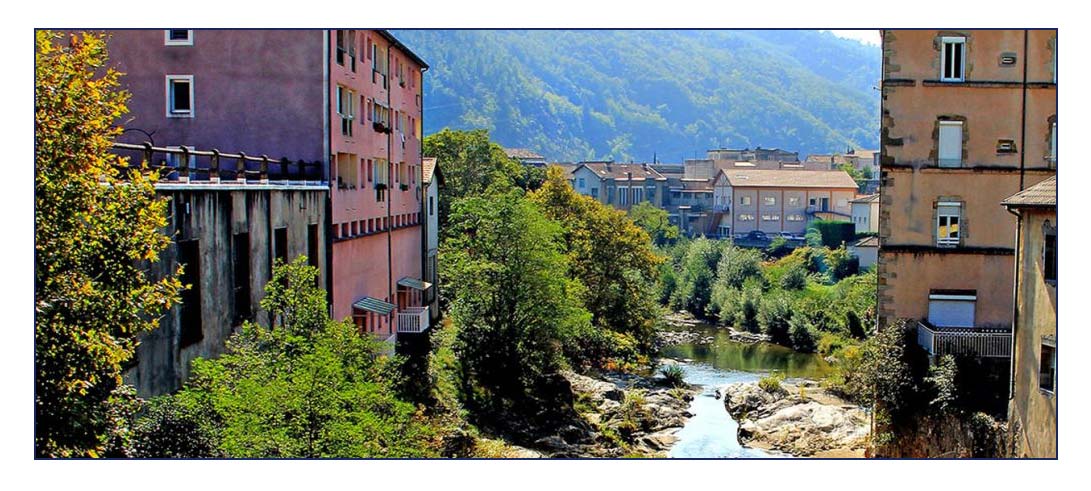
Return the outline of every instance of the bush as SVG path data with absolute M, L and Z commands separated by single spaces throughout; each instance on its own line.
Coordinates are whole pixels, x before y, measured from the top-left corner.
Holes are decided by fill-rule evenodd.
M 747 288 L 742 293 L 738 309 L 735 315 L 735 326 L 752 333 L 757 333 L 762 330 L 758 321 L 758 316 L 761 306 L 761 292 L 760 288 Z
M 789 268 L 781 278 L 780 283 L 781 288 L 785 290 L 798 290 L 803 289 L 806 285 L 807 273 L 805 267 L 801 264 Z
M 665 383 L 673 387 L 680 387 L 686 384 L 684 380 L 685 372 L 681 366 L 677 364 L 671 364 L 663 367 L 661 370 Z
M 761 389 L 770 394 L 775 394 L 784 393 L 787 391 L 780 385 L 784 377 L 775 371 L 770 374 L 761 378 L 758 383 L 758 385 Z
M 716 268 L 716 280 L 734 288 L 741 288 L 746 280 L 762 276 L 760 253 L 754 250 L 731 246 L 727 246 L 723 250 Z
M 857 339 L 864 339 L 867 337 L 867 333 L 859 317 L 855 311 L 850 310 L 845 313 L 846 325 L 850 334 Z
M 165 396 L 150 400 L 143 414 L 138 417 L 132 429 L 129 456 L 133 458 L 194 458 L 223 457 L 218 450 L 218 443 L 207 416 L 180 398 Z
M 797 351 L 810 353 L 815 351 L 817 347 L 814 330 L 809 321 L 803 316 L 797 314 L 792 316 L 790 323 L 790 335 L 792 347 Z
M 776 237 L 771 242 L 769 246 L 765 249 L 766 256 L 772 259 L 779 259 L 791 253 L 793 249 L 792 247 L 784 237 Z
M 841 247 L 852 241 L 855 235 L 855 226 L 852 222 L 844 221 L 822 220 L 817 220 L 810 224 L 808 230 L 809 235 L 811 230 L 817 230 L 821 238 L 821 244 L 826 247 L 833 249 Z
M 848 277 L 855 275 L 859 272 L 859 259 L 851 255 L 844 246 L 829 250 L 825 255 L 825 261 L 831 281 L 836 282 Z
M 732 326 L 736 324 L 736 317 L 742 297 L 741 291 L 730 287 L 723 283 L 717 282 L 713 287 L 709 305 L 710 313 L 715 315 L 722 324 Z
M 791 303 L 786 295 L 778 294 L 767 298 L 761 302 L 758 314 L 758 322 L 763 332 L 769 336 L 773 342 L 784 345 L 789 345 L 791 341 L 789 336 L 790 320 L 792 313 Z

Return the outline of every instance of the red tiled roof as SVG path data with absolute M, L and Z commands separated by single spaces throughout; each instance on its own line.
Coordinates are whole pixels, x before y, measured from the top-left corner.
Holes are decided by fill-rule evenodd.
M 721 171 L 732 187 L 777 187 L 834 188 L 857 189 L 857 184 L 845 171 L 805 170 L 788 170 L 784 169 L 772 170 L 744 169 L 726 169 Z

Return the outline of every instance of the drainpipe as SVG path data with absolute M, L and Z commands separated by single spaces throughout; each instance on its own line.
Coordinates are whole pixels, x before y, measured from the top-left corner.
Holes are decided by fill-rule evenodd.
M 387 152 L 388 180 L 386 199 L 388 253 L 387 257 L 388 267 L 388 294 L 389 298 L 393 304 L 397 305 L 397 300 L 394 295 L 392 274 L 392 232 L 393 224 L 391 211 L 392 211 L 392 201 L 393 192 L 392 188 L 389 184 L 389 173 L 393 166 L 392 157 L 393 131 L 391 130 L 387 138 L 388 148 Z M 387 58 L 385 67 L 384 84 L 386 86 L 388 114 L 392 114 L 390 73 L 391 48 L 395 45 L 389 44 L 387 51 Z M 390 319 L 390 329 L 393 335 L 396 333 L 396 316 Z
M 424 273 L 427 269 L 428 257 L 428 237 L 432 231 L 428 227 L 426 210 L 428 198 L 427 191 L 433 184 L 437 186 L 437 199 L 438 197 L 438 182 L 435 182 L 435 168 L 433 172 L 433 182 L 426 188 L 423 179 L 423 163 L 424 93 L 423 89 L 424 79 L 424 73 L 429 69 L 423 66 L 420 70 L 420 83 L 418 88 L 421 97 L 419 118 L 421 130 L 418 140 L 418 182 L 420 186 L 419 228 L 421 235 L 421 275 L 423 281 Z M 432 289 L 432 299 L 438 299 L 438 281 L 433 281 Z M 429 321 L 436 316 L 436 312 L 432 312 L 432 302 L 428 302 L 430 307 L 429 314 Z M 422 291 L 421 295 L 422 305 L 428 297 Z M 436 203 L 437 209 L 438 214 L 438 203 Z M 438 226 L 438 215 L 437 217 L 437 228 Z
M 1008 212 L 1016 216 L 1017 220 L 1014 264 L 1015 268 L 1015 278 L 1013 282 L 1013 311 L 1011 332 L 1010 355 L 1009 384 L 1009 401 L 1014 399 L 1015 381 L 1015 366 L 1016 344 L 1017 331 L 1019 311 L 1018 306 L 1018 295 L 1019 291 L 1018 286 L 1019 275 L 1021 270 L 1020 265 L 1021 258 L 1020 249 L 1022 218 L 1022 214 L 1007 207 L 1004 207 Z
M 1027 57 L 1028 47 L 1028 30 L 1024 29 L 1023 63 L 1022 86 L 1021 128 L 1020 143 L 1020 171 L 1019 190 L 1024 190 L 1025 172 L 1025 155 L 1026 117 L 1027 95 L 1027 73 L 1028 61 Z
M 324 201 L 325 218 L 322 222 L 324 227 L 324 238 L 325 258 L 326 296 L 328 312 L 332 319 L 334 314 L 332 266 L 333 246 L 333 238 L 329 235 L 332 229 L 333 217 L 332 197 L 334 192 L 331 167 L 330 150 L 332 146 L 332 138 L 330 130 L 331 107 L 330 94 L 330 30 L 323 30 L 323 98 L 324 102 L 323 111 L 323 149 L 324 171 L 319 171 L 325 174 L 329 190 Z

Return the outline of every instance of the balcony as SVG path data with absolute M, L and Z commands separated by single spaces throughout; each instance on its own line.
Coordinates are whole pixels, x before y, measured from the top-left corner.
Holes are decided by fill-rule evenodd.
M 1011 329 L 968 328 L 958 327 L 935 327 L 918 321 L 917 330 L 918 344 L 932 356 L 936 357 L 949 354 L 963 354 L 981 357 L 995 357 L 1006 358 L 1011 356 Z
M 407 307 L 400 310 L 397 314 L 397 333 L 422 333 L 430 327 L 429 307 L 426 306 L 422 307 Z

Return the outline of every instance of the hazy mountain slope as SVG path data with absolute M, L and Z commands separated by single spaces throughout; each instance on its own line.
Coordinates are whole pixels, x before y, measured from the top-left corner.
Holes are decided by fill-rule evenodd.
M 620 161 L 639 160 L 681 161 L 715 147 L 781 147 L 807 154 L 843 150 L 846 146 L 877 148 L 879 93 L 871 88 L 879 78 L 880 49 L 815 31 L 526 31 L 401 30 L 394 33 L 431 65 L 425 84 L 425 132 L 430 133 L 443 128 L 488 128 L 496 140 L 509 147 L 531 147 L 553 160 L 612 158 Z

